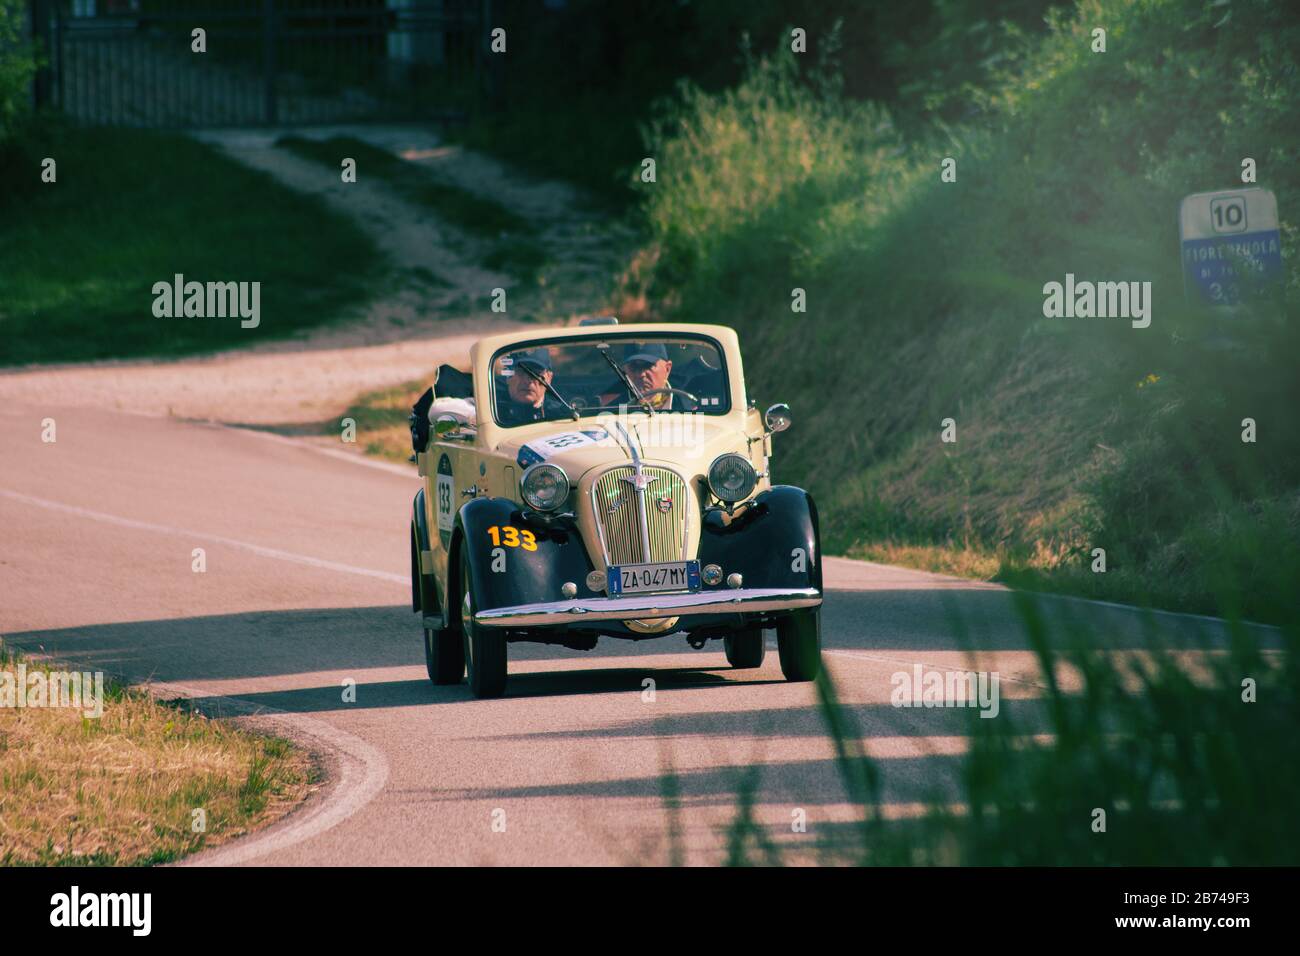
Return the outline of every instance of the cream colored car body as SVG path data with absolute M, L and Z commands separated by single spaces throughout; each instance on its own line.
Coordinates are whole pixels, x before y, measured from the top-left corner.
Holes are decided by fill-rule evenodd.
M 754 495 L 769 487 L 768 464 L 770 445 L 761 414 L 747 403 L 739 344 L 735 332 L 724 326 L 659 323 L 628 326 L 588 326 L 552 329 L 540 328 L 483 338 L 472 347 L 470 355 L 478 417 L 473 440 L 435 438 L 417 460 L 425 485 L 426 520 L 432 532 L 430 561 L 442 595 L 447 593 L 448 555 L 439 542 L 435 467 L 442 454 L 448 455 L 453 469 L 454 508 L 475 497 L 505 497 L 521 504 L 519 453 L 524 444 L 561 432 L 609 428 L 610 440 L 553 454 L 547 461 L 564 468 L 574 489 L 573 501 L 590 505 L 592 482 L 610 466 L 632 463 L 632 451 L 613 421 L 620 420 L 638 446 L 643 465 L 668 467 L 682 474 L 692 491 L 687 518 L 687 555 L 696 555 L 700 532 L 702 505 L 707 499 L 707 468 L 716 457 L 730 451 L 747 457 L 760 477 Z M 648 412 L 630 409 L 624 417 L 607 412 L 577 419 L 564 418 L 511 427 L 498 426 L 493 415 L 492 358 L 502 349 L 538 340 L 555 341 L 568 338 L 626 338 L 681 334 L 710 337 L 724 354 L 731 409 L 724 415 L 694 415 L 678 411 Z M 592 507 L 580 506 L 574 509 L 581 536 L 595 569 L 605 570 L 606 562 Z

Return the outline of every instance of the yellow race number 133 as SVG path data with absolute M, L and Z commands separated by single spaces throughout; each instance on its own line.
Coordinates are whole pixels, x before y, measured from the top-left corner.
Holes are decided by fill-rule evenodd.
M 493 546 L 520 547 L 528 551 L 538 550 L 534 533 L 526 529 L 518 529 L 512 526 L 492 526 L 487 529 L 487 534 L 491 538 Z

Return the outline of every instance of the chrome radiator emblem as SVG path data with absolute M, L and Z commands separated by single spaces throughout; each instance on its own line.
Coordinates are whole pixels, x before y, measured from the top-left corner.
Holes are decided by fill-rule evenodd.
M 658 480 L 658 476 L 653 476 L 642 473 L 642 465 L 638 458 L 634 458 L 634 474 L 623 476 L 619 479 L 630 483 L 637 492 L 644 492 L 649 485 Z

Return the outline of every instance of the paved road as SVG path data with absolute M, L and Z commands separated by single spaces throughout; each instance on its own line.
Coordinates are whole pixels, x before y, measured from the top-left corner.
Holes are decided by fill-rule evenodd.
M 13 644 L 197 697 L 222 714 L 264 710 L 279 716 L 258 719 L 319 749 L 329 760 L 332 784 L 309 806 L 268 831 L 198 856 L 197 862 L 277 864 L 562 864 L 666 862 L 669 850 L 661 780 L 670 766 L 680 780 L 682 838 L 688 862 L 719 861 L 744 770 L 761 767 L 758 817 L 794 850 L 854 817 L 838 779 L 810 686 L 783 683 L 773 650 L 761 670 L 732 672 L 716 645 L 694 652 L 681 636 L 633 644 L 606 639 L 591 653 L 513 644 L 507 697 L 475 702 L 465 686 L 434 688 L 425 677 L 419 631 L 407 600 L 407 519 L 415 474 L 255 432 L 83 408 L 10 404 L 0 411 L 0 632 Z M 824 622 L 827 662 L 862 731 L 865 748 L 882 765 L 888 813 L 906 817 L 929 795 L 955 801 L 954 773 L 965 747 L 966 712 L 956 710 L 891 707 L 891 675 L 914 666 L 969 669 L 959 631 L 977 654 L 974 665 L 1001 674 L 1001 709 L 1031 732 L 1044 729 L 1034 701 L 1042 685 L 1009 593 L 999 588 L 872 564 L 828 559 Z M 1044 613 L 1083 612 L 1098 644 L 1121 651 L 1146 647 L 1143 617 L 1128 609 L 1042 598 Z M 1218 644 L 1219 626 L 1191 617 L 1160 616 L 1153 622 L 1176 647 L 1195 651 Z M 793 810 L 807 812 L 808 834 L 791 832 Z M 42 419 L 56 420 L 57 442 L 41 442 Z M 206 549 L 206 573 L 192 571 L 194 548 Z M 342 684 L 356 681 L 356 703 L 343 702 Z M 657 682 L 653 702 L 642 697 L 646 676 Z

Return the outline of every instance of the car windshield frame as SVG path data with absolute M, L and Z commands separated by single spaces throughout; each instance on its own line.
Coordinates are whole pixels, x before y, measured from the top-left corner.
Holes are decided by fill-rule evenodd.
M 731 375 L 726 350 L 721 342 L 712 336 L 697 332 L 638 331 L 632 325 L 613 332 L 606 330 L 580 335 L 521 340 L 501 347 L 494 351 L 487 364 L 488 389 L 493 421 L 497 427 L 508 429 L 543 422 L 564 424 L 575 421 L 567 412 L 533 422 L 507 422 L 502 420 L 497 404 L 497 389 L 493 370 L 502 355 L 544 347 L 560 348 L 583 343 L 609 342 L 613 347 L 622 342 L 641 342 L 694 340 L 714 348 L 720 361 L 722 378 L 721 401 L 719 405 L 693 411 L 713 417 L 723 416 L 732 412 Z M 580 409 L 580 420 L 615 412 L 621 406 L 588 406 Z M 572 401 L 574 397 L 564 390 L 563 382 L 558 382 L 555 387 L 566 400 Z M 649 413 L 634 403 L 627 403 L 627 412 Z M 667 414 L 688 412 L 682 408 L 660 412 Z

